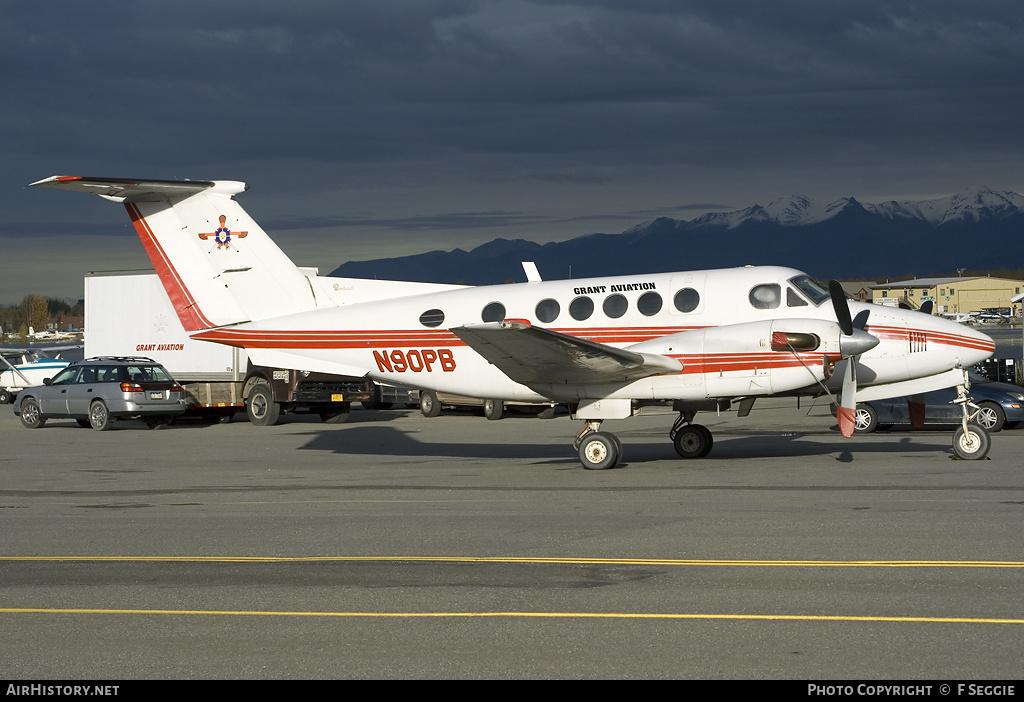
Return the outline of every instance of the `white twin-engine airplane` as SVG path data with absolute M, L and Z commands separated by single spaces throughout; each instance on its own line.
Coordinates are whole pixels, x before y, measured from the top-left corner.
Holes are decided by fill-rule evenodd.
M 692 422 L 695 412 L 724 409 L 737 402 L 742 417 L 757 397 L 840 392 L 838 415 L 842 435 L 851 436 L 856 419 L 856 401 L 917 394 L 959 385 L 964 419 L 954 438 L 954 452 L 965 458 L 983 458 L 990 444 L 984 430 L 969 421 L 966 369 L 994 353 L 991 338 L 955 322 L 918 312 L 847 301 L 837 282 L 826 286 L 800 271 L 777 266 L 545 281 L 475 287 L 323 277 L 296 267 L 234 199 L 249 186 L 237 181 L 169 181 L 53 176 L 32 185 L 93 193 L 124 204 L 184 328 L 193 338 L 245 348 L 255 364 L 374 378 L 379 381 L 480 398 L 567 403 L 584 425 L 574 443 L 585 469 L 614 468 L 623 453 L 618 438 L 600 429 L 603 420 L 625 418 L 638 413 L 641 403 L 671 401 L 679 415 L 669 435 L 682 458 L 705 456 L 713 445 L 710 431 Z

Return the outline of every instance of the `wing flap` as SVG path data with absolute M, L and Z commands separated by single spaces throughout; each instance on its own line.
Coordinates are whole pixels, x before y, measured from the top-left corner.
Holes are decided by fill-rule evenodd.
M 451 329 L 453 333 L 511 379 L 528 387 L 555 384 L 592 384 L 627 381 L 665 373 L 679 373 L 683 367 L 677 360 L 663 356 L 625 350 L 533 326 L 526 321 L 506 321 L 463 326 Z

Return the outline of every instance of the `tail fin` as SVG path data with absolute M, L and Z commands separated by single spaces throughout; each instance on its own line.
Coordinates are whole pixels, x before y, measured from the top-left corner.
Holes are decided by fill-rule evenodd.
M 268 318 L 316 308 L 318 300 L 312 286 L 303 273 L 236 202 L 234 196 L 248 189 L 246 184 L 235 181 L 169 181 L 53 176 L 31 185 L 93 193 L 124 204 L 185 331 L 193 331 Z M 320 306 L 335 304 L 320 299 Z

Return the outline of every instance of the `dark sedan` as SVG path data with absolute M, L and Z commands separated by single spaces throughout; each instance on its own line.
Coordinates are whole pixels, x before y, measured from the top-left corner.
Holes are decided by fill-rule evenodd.
M 971 384 L 969 395 L 981 409 L 973 421 L 989 431 L 994 432 L 1024 421 L 1024 387 L 993 381 L 971 371 L 970 376 Z M 858 403 L 855 424 L 855 432 L 870 432 L 896 424 L 910 424 L 909 397 L 904 396 L 882 400 Z M 925 423 L 936 424 L 954 424 L 960 421 L 962 414 L 960 406 L 952 403 L 956 396 L 956 387 L 945 389 L 924 394 L 925 408 Z

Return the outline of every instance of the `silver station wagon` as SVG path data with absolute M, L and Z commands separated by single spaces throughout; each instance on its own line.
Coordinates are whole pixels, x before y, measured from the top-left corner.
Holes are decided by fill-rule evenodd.
M 95 357 L 71 364 L 41 385 L 22 389 L 13 410 L 26 428 L 39 428 L 50 418 L 75 418 L 80 425 L 101 431 L 109 429 L 115 419 L 144 419 L 150 428 L 163 428 L 187 408 L 185 391 L 160 364 L 148 358 L 136 357 Z

